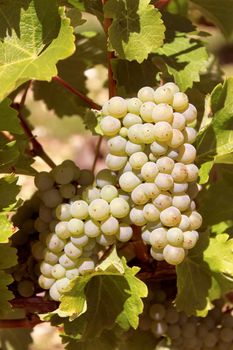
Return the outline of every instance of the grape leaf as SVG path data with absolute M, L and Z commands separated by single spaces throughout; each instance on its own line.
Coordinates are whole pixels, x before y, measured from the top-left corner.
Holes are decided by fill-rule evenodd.
M 210 301 L 221 297 L 225 293 L 233 289 L 233 239 L 227 239 L 230 237 L 226 234 L 221 234 L 210 238 L 208 243 L 208 233 L 202 233 L 199 242 L 195 248 L 190 251 L 184 262 L 177 267 L 177 278 L 178 294 L 176 300 L 176 304 L 179 309 L 185 311 L 188 315 L 197 314 L 199 310 L 208 310 L 211 306 Z
M 99 19 L 100 23 L 103 23 L 103 18 L 104 20 L 103 14 L 103 10 L 102 1 L 100 0 L 68 0 L 69 3 L 78 9 L 82 11 L 85 11 L 94 15 Z
M 17 201 L 16 198 L 20 190 L 20 186 L 17 183 L 18 178 L 13 175 L 9 175 L 4 177 L 0 179 L 0 191 L 1 195 L 0 200 L 0 211 L 9 211 L 13 209 Z
M 14 248 L 9 246 L 11 245 L 7 244 L 0 244 L 0 270 L 4 270 L 9 268 L 17 264 L 17 254 L 16 256 L 17 250 Z
M 65 16 L 64 9 L 60 9 L 61 21 L 60 29 L 57 37 L 48 44 L 44 31 L 48 29 L 48 23 L 44 24 L 38 16 L 38 11 L 37 6 L 42 7 L 45 3 L 34 0 L 29 3 L 28 8 L 21 8 L 19 28 L 19 34 L 13 28 L 11 34 L 6 36 L 0 44 L 0 74 L 1 84 L 0 99 L 2 99 L 27 80 L 32 79 L 45 80 L 49 81 L 53 76 L 57 74 L 56 64 L 59 60 L 64 59 L 69 56 L 75 51 L 74 43 L 73 28 L 69 25 L 69 21 Z M 50 19 L 50 7 L 46 6 L 43 13 L 43 18 Z M 58 24 L 54 23 L 55 27 Z M 51 29 L 51 23 L 49 21 Z
M 135 60 L 139 63 L 142 63 L 144 59 L 146 59 L 150 53 L 155 52 L 163 44 L 165 28 L 162 21 L 160 12 L 151 5 L 150 4 L 150 0 L 108 0 L 104 8 L 104 13 L 105 17 L 114 19 L 109 29 L 109 36 L 110 44 L 121 59 L 126 59 L 130 61 Z
M 17 115 L 17 111 L 14 109 L 10 107 L 11 102 L 8 98 L 3 100 L 0 104 L 0 131 L 9 131 L 10 133 L 17 134 L 23 134 L 24 132 L 20 123 L 19 119 Z
M 131 330 L 125 334 L 120 337 L 120 339 L 119 350 L 126 350 L 124 349 L 131 350 L 140 350 L 143 348 L 147 350 L 155 350 L 155 347 L 158 341 L 152 333 L 153 332 L 147 331 L 143 331 L 139 329 L 135 329 L 137 330 Z
M 32 331 L 29 329 L 5 329 L 0 331 L 0 345 L 2 350 L 26 350 L 33 341 L 31 334 Z
M 11 307 L 9 303 L 9 301 L 13 299 L 14 296 L 12 292 L 8 290 L 8 288 L 7 286 L 13 282 L 13 278 L 8 274 L 3 271 L 0 271 L 0 296 L 1 294 L 0 303 L 0 317 L 3 317 L 6 313 L 10 311 Z
M 9 241 L 9 237 L 11 237 L 14 232 L 12 223 L 8 221 L 8 219 L 6 215 L 2 214 L 0 214 L 0 243 L 7 243 Z
M 197 5 L 203 15 L 204 15 L 212 22 L 219 27 L 222 32 L 225 36 L 226 38 L 231 39 L 233 35 L 233 24 L 232 20 L 233 14 L 233 0 L 204 0 L 206 1 L 200 0 L 191 0 L 193 3 Z
M 73 339 L 65 335 L 62 335 L 63 342 L 67 344 L 65 348 L 68 350 L 78 350 L 76 349 L 83 350 L 91 350 L 95 349 L 102 350 L 117 350 L 117 339 L 114 333 L 109 331 L 105 332 L 103 332 L 103 333 L 100 337 L 89 340 L 88 339 L 84 342 L 80 341 L 76 339 Z

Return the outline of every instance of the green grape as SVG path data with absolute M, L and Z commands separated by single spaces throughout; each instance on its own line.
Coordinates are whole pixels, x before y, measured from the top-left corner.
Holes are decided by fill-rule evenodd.
M 178 247 L 182 246 L 184 239 L 184 235 L 181 229 L 177 228 L 170 228 L 167 232 L 167 240 L 169 244 L 173 246 Z
M 70 219 L 71 217 L 70 205 L 66 203 L 62 203 L 64 204 L 61 204 L 57 207 L 55 211 L 56 215 L 56 218 L 59 220 L 65 221 Z
M 164 319 L 166 311 L 165 307 L 163 305 L 159 304 L 155 304 L 151 305 L 151 306 L 149 310 L 149 314 L 152 319 L 156 321 L 160 321 Z
M 141 182 L 139 178 L 132 172 L 131 171 L 127 171 L 122 174 L 119 179 L 119 184 L 122 190 L 123 190 L 126 192 L 132 192 Z
M 46 207 L 45 205 L 41 203 L 40 207 L 39 208 L 39 216 L 42 221 L 46 223 L 50 223 L 51 222 L 53 218 L 52 214 L 52 210 L 51 209 Z M 33 221 L 31 218 L 30 223 L 33 223 L 33 227 L 34 225 L 34 219 Z M 31 232 L 27 229 L 26 230 L 27 232 Z
M 82 254 L 82 251 L 81 247 L 78 247 L 71 242 L 70 242 L 65 245 L 64 250 L 65 254 L 71 259 L 75 259 L 79 258 Z
M 35 175 L 35 180 L 34 178 L 35 185 L 38 189 L 40 191 L 46 191 L 50 190 L 53 186 L 54 185 L 54 181 L 52 175 L 50 173 L 43 171 L 44 172 L 40 172 Z
M 138 114 L 140 113 L 140 108 L 142 104 L 142 101 L 139 99 L 135 97 L 131 98 L 127 100 L 126 101 L 128 109 L 128 111 L 129 113 Z
M 113 137 L 109 139 L 107 143 L 108 145 L 109 151 L 112 155 L 119 156 L 125 156 L 126 153 L 125 150 L 126 145 L 127 141 L 124 137 L 118 135 L 118 136 Z
M 49 228 L 50 232 L 55 232 L 55 228 L 57 224 L 59 221 L 57 220 L 52 220 L 49 224 Z
M 73 218 L 67 222 L 67 228 L 70 234 L 74 237 L 78 236 L 78 237 L 83 234 L 84 230 L 84 224 L 82 220 L 74 218 Z
M 149 101 L 142 103 L 140 110 L 140 115 L 144 122 L 153 122 L 152 113 L 153 110 L 155 106 L 156 106 L 154 102 Z
M 180 211 L 176 208 L 172 206 L 170 206 L 162 211 L 160 215 L 160 219 L 163 225 L 168 226 L 168 227 L 175 226 L 179 225 L 179 224 L 181 220 L 181 215 Z
M 162 121 L 167 121 L 165 122 L 171 123 L 173 120 L 173 111 L 172 107 L 165 103 L 161 103 L 157 105 L 155 105 L 155 106 L 152 113 L 152 118 L 155 123 Z
M 59 279 L 63 278 L 66 274 L 66 270 L 62 265 L 58 264 L 57 264 L 52 267 L 51 274 L 54 279 Z
M 117 119 L 111 116 L 107 116 L 103 118 L 100 123 L 100 128 L 102 131 L 104 135 L 109 136 L 113 136 L 117 135 L 121 127 L 121 122 Z
M 101 190 L 101 198 L 108 202 L 109 203 L 115 198 L 118 196 L 118 191 L 116 187 L 112 185 L 108 185 L 104 186 Z
M 70 232 L 68 227 L 67 222 L 63 221 L 59 222 L 58 222 L 55 228 L 55 232 L 58 237 L 63 240 L 64 240 L 70 237 Z
M 178 92 L 174 94 L 173 99 L 172 105 L 173 109 L 177 112 L 183 112 L 187 109 L 189 104 L 187 95 L 182 92 Z
M 110 154 L 108 154 L 106 158 L 106 164 L 110 170 L 115 171 L 121 170 L 126 164 L 127 162 L 127 157 L 125 156 L 117 156 Z
M 127 138 L 128 136 L 128 129 L 126 127 L 122 127 L 119 132 L 119 135 L 124 138 Z
M 80 248 L 85 247 L 88 243 L 89 239 L 87 235 L 85 234 L 82 235 L 73 237 L 73 235 L 70 239 L 70 240 L 76 247 Z
M 167 335 L 173 340 L 179 338 L 181 335 L 182 334 L 180 326 L 176 324 L 171 324 L 173 325 L 169 325 L 167 331 Z
M 137 95 L 139 99 L 143 102 L 152 101 L 154 101 L 154 90 L 150 87 L 146 87 L 148 86 L 144 87 L 139 90 Z
M 163 251 L 164 258 L 169 264 L 173 265 L 177 265 L 181 263 L 184 260 L 185 256 L 185 252 L 183 248 L 179 247 L 175 247 L 168 244 L 169 245 L 166 245 Z
M 117 177 L 115 173 L 108 169 L 104 169 L 100 171 L 99 171 L 96 176 L 96 183 L 99 188 L 101 188 L 105 186 L 106 185 L 115 185 L 117 181 Z
M 100 221 L 104 220 L 109 217 L 110 211 L 110 210 L 108 202 L 102 199 L 94 199 L 90 204 L 88 210 L 90 217 L 94 219 L 95 220 Z
M 111 216 L 105 220 L 101 222 L 101 232 L 105 235 L 113 235 L 117 234 L 117 233 L 119 229 L 119 224 L 118 220 L 114 217 L 111 217 Z
M 38 280 L 38 283 L 41 288 L 47 290 L 51 288 L 55 281 L 56 280 L 52 278 L 48 278 L 42 275 L 41 275 Z
M 51 298 L 52 299 L 56 301 L 60 301 L 61 295 L 58 291 L 58 290 L 55 283 L 54 283 L 51 287 L 49 291 L 49 294 Z
M 103 234 L 99 235 L 96 239 L 99 245 L 106 247 L 107 247 L 115 243 L 116 239 L 114 235 L 108 236 L 104 236 L 106 235 Z
M 59 259 L 59 257 L 60 255 L 56 253 L 54 253 L 51 251 L 47 249 L 45 249 L 44 254 L 44 261 L 52 265 L 57 263 Z
M 125 117 L 124 117 L 122 122 L 123 122 L 124 127 L 128 128 L 133 125 L 136 124 L 142 124 L 142 119 L 138 115 L 130 113 L 127 113 Z
M 80 171 L 80 175 L 78 179 L 78 182 L 80 186 L 88 186 L 93 184 L 94 180 L 94 175 L 92 171 L 87 169 L 83 169 Z
M 150 235 L 150 244 L 151 244 L 153 248 L 158 249 L 163 249 L 167 244 L 168 243 L 167 238 L 167 230 L 164 228 L 157 228 L 152 231 Z
M 69 183 L 70 184 L 65 184 L 60 187 L 59 191 L 61 195 L 64 199 L 70 199 L 75 196 L 76 192 L 76 188 L 73 184 Z
M 171 174 L 171 173 L 173 170 L 175 164 L 173 160 L 168 157 L 164 156 L 159 158 L 156 163 L 158 170 L 162 173 Z
M 166 309 L 165 320 L 168 322 L 166 323 L 172 324 L 176 324 L 178 323 L 180 314 L 179 313 L 174 306 L 171 306 Z
M 61 185 L 70 183 L 71 182 L 74 180 L 74 166 L 70 164 L 66 164 L 62 163 L 62 164 L 53 169 L 53 176 L 56 183 Z
M 125 223 L 120 223 L 119 228 L 119 230 L 116 235 L 117 239 L 121 242 L 127 242 L 132 238 L 133 234 L 133 230 L 131 226 Z
M 33 282 L 28 280 L 21 280 L 17 285 L 17 289 L 19 294 L 23 297 L 30 297 L 34 294 L 35 290 L 35 288 Z
M 121 198 L 115 198 L 111 201 L 110 206 L 110 211 L 113 217 L 114 216 L 116 218 L 123 218 L 127 216 L 130 210 L 129 205 L 125 199 Z
M 157 88 L 154 93 L 154 99 L 156 103 L 156 104 L 163 103 L 172 104 L 173 100 L 173 94 L 171 90 L 167 87 L 162 86 L 158 88 Z
M 31 252 L 33 257 L 38 261 L 43 260 L 44 258 L 45 253 L 45 249 L 46 249 L 43 243 L 39 241 L 36 241 L 32 243 L 31 248 Z
M 156 338 L 159 338 L 165 334 L 166 334 L 167 330 L 167 326 L 166 321 L 165 323 L 162 319 L 161 321 L 155 321 L 151 323 L 151 330 L 153 334 L 154 334 Z
M 125 116 L 127 112 L 127 103 L 123 98 L 118 96 L 113 96 L 108 102 L 107 107 L 109 114 L 117 118 L 121 118 Z
M 77 200 L 71 204 L 70 209 L 71 215 L 75 218 L 82 220 L 87 218 L 88 214 L 88 205 L 85 201 L 81 200 Z
M 46 223 L 43 221 L 38 217 L 35 221 L 34 224 L 35 230 L 38 232 L 43 232 L 48 230 L 48 223 Z
M 130 219 L 132 223 L 138 226 L 144 226 L 147 222 L 144 216 L 143 211 L 143 207 L 137 206 L 136 206 L 132 208 L 130 212 Z
M 62 203 L 62 198 L 58 190 L 53 188 L 48 190 L 47 190 L 41 193 L 41 198 L 45 206 L 49 208 L 54 208 L 58 206 L 58 205 Z

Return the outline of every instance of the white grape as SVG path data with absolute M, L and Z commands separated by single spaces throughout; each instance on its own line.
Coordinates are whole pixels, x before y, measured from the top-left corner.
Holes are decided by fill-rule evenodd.
M 144 102 L 141 106 L 140 111 L 140 115 L 142 119 L 146 122 L 153 122 L 152 113 L 153 110 L 155 106 L 155 103 L 150 101 L 146 101 L 148 102 Z
M 172 204 L 172 198 L 170 193 L 168 192 L 162 192 L 153 200 L 153 204 L 160 210 L 163 210 L 171 206 Z
M 121 198 L 115 198 L 111 201 L 110 206 L 110 211 L 113 217 L 114 216 L 116 218 L 123 218 L 127 216 L 130 210 L 129 205 L 125 199 Z
M 121 118 L 125 116 L 127 112 L 127 103 L 123 98 L 118 96 L 113 96 L 108 102 L 107 107 L 109 114 L 117 118 Z
M 77 237 L 78 236 L 73 237 L 73 235 L 70 239 L 70 240 L 76 247 L 81 248 L 85 247 L 88 243 L 89 239 L 87 235 L 86 236 L 86 232 L 85 234 L 81 235 Z
M 143 143 L 142 137 L 143 125 L 141 124 L 135 124 L 131 126 L 130 126 L 128 130 L 128 139 L 133 143 L 139 144 Z
M 65 269 L 72 268 L 76 267 L 76 261 L 73 260 L 69 258 L 66 254 L 62 254 L 59 258 L 59 264 L 62 265 Z
M 73 184 L 69 183 L 70 184 L 65 184 L 60 187 L 59 191 L 62 197 L 66 199 L 69 199 L 75 196 L 76 192 L 76 188 Z
M 172 201 L 172 205 L 177 208 L 182 212 L 188 209 L 191 201 L 190 202 L 190 197 L 186 194 L 176 194 L 175 196 L 174 194 Z
M 143 229 L 141 236 L 141 237 L 145 244 L 150 244 L 150 234 L 151 232 L 147 229 Z
M 184 235 L 181 229 L 177 228 L 170 228 L 167 232 L 167 240 L 170 245 L 175 246 L 177 247 L 182 246 L 184 239 Z
M 167 152 L 168 148 L 167 144 L 166 143 L 154 141 L 150 146 L 150 149 L 153 154 L 153 155 L 157 156 L 155 155 L 163 155 Z
M 114 235 L 118 232 L 119 228 L 119 224 L 118 220 L 114 217 L 109 217 L 109 218 L 102 222 L 101 223 L 101 232 L 105 235 Z
M 65 245 L 64 250 L 65 254 L 71 259 L 76 259 L 80 257 L 82 253 L 82 249 L 79 249 L 82 247 L 78 247 L 76 246 L 71 242 L 70 242 Z
M 66 203 L 62 203 L 64 204 L 61 204 L 57 207 L 55 211 L 56 215 L 56 218 L 59 220 L 65 221 L 70 219 L 71 215 L 70 209 L 70 205 Z
M 48 235 L 46 242 L 48 249 L 54 253 L 58 253 L 62 251 L 65 245 L 65 241 L 61 239 L 55 234 L 50 233 L 52 234 Z
M 144 164 L 148 161 L 148 158 L 146 154 L 142 152 L 137 152 L 133 154 L 132 154 L 129 159 L 129 162 L 133 169 L 141 169 Z
M 132 172 L 131 171 L 127 171 L 120 176 L 119 180 L 119 184 L 122 190 L 123 190 L 126 192 L 132 192 L 141 182 L 139 178 Z
M 140 185 L 138 185 L 142 187 L 146 195 L 149 199 L 153 199 L 157 197 L 158 196 L 160 192 L 156 184 L 154 183 L 144 183 Z
M 62 198 L 58 190 L 53 188 L 43 192 L 42 191 L 41 198 L 45 206 L 49 208 L 54 208 L 58 206 L 58 205 L 62 203 Z
M 131 209 L 130 214 L 130 219 L 132 223 L 138 226 L 144 226 L 146 223 L 147 222 L 144 216 L 143 211 L 143 207 L 135 207 Z
M 67 270 L 66 271 L 65 277 L 69 279 L 70 280 L 71 280 L 79 276 L 79 272 L 78 268 L 75 268 Z
M 150 253 L 153 259 L 157 260 L 158 261 L 162 261 L 164 260 L 163 251 L 162 249 L 157 249 L 153 247 L 152 248 L 151 246 Z
M 190 222 L 188 216 L 183 214 L 181 216 L 181 220 L 178 227 L 179 228 L 183 231 L 187 231 L 188 230 L 190 226 Z
M 53 265 L 51 265 L 48 263 L 44 261 L 40 264 L 40 270 L 42 274 L 46 277 L 50 278 L 54 276 L 52 276 L 52 271 Z
M 115 171 L 117 171 L 123 168 L 127 162 L 127 157 L 125 156 L 117 156 L 110 154 L 108 154 L 106 158 L 106 164 L 110 170 Z
M 125 223 L 121 223 L 119 226 L 119 230 L 116 235 L 117 239 L 121 242 L 127 242 L 132 238 L 133 234 L 133 230 L 131 226 Z
M 185 111 L 182 112 L 182 113 L 184 116 L 186 120 L 186 123 L 189 124 L 193 123 L 196 120 L 197 116 L 197 111 L 195 106 L 191 104 L 188 104 L 188 105 Z
M 199 235 L 198 235 L 197 231 L 185 231 L 184 234 L 183 248 L 186 249 L 191 249 L 196 245 L 198 238 Z
M 172 171 L 174 167 L 174 163 L 175 164 L 173 160 L 168 157 L 164 156 L 164 157 L 159 158 L 156 163 L 156 164 L 158 168 L 161 173 L 171 174 Z
M 64 277 L 63 278 L 56 281 L 55 284 L 59 293 L 63 293 L 67 290 L 69 283 L 70 285 L 70 280 L 68 278 Z
M 97 173 L 96 178 L 96 183 L 99 188 L 101 188 L 105 186 L 106 185 L 115 185 L 117 181 L 117 177 L 115 173 L 108 169 L 103 169 Z
M 190 224 L 190 228 L 191 230 L 195 230 L 201 227 L 202 223 L 202 217 L 198 212 L 194 211 L 189 215 Z
M 137 95 L 139 99 L 143 102 L 152 101 L 154 101 L 154 90 L 150 87 L 144 87 L 139 90 Z
M 110 212 L 110 208 L 108 202 L 102 199 L 94 199 L 90 204 L 88 210 L 90 217 L 94 219 L 95 220 L 100 221 L 104 220 L 109 217 Z
M 153 222 L 159 219 L 160 215 L 160 213 L 158 209 L 153 205 L 153 204 L 149 203 L 145 205 L 143 209 L 143 214 L 145 218 L 148 222 Z
M 71 235 L 74 236 L 78 236 L 82 235 L 82 234 L 84 230 L 84 224 L 82 220 L 74 218 L 73 218 L 67 222 L 67 228 Z
M 150 235 L 150 244 L 151 244 L 153 248 L 158 249 L 163 249 L 167 244 L 168 243 L 167 238 L 167 230 L 163 228 L 158 228 L 154 230 L 153 230 Z
M 137 152 L 142 152 L 144 149 L 145 148 L 143 144 L 137 144 L 130 141 L 127 141 L 125 148 L 125 151 L 128 156 L 129 156 Z
M 91 186 L 87 186 L 89 187 L 86 187 L 82 193 L 82 199 L 89 204 L 91 201 L 95 199 L 100 198 L 100 189 L 96 187 Z
M 196 149 L 190 144 L 184 143 L 186 144 L 181 145 L 179 148 L 178 161 L 184 163 L 184 164 L 188 164 L 193 163 L 196 157 Z
M 174 113 L 173 114 L 173 118 L 172 125 L 173 129 L 177 129 L 181 131 L 183 131 L 185 127 L 186 121 L 186 120 L 183 114 L 176 112 Z
M 47 290 L 51 288 L 55 281 L 55 279 L 46 277 L 45 276 L 41 275 L 38 280 L 38 283 L 41 288 Z
M 86 258 L 85 259 L 81 259 L 81 261 L 80 261 L 78 266 L 78 270 L 81 275 L 84 275 L 88 273 L 93 272 L 95 268 L 95 264 L 93 260 L 89 258 L 90 259 Z
M 64 277 L 66 274 L 66 270 L 62 265 L 58 264 L 57 264 L 55 265 L 54 265 L 51 271 L 52 277 L 56 279 L 60 279 Z
M 40 191 L 46 191 L 52 188 L 54 184 L 54 180 L 51 174 L 47 172 L 43 171 L 36 174 L 34 179 L 35 185 L 38 189 Z
M 108 101 L 104 102 L 104 103 L 101 110 L 103 116 L 105 116 L 109 114 L 108 107 Z
M 148 156 L 149 161 L 154 162 L 156 162 L 158 158 L 159 157 L 155 156 L 151 151 Z
M 172 82 L 167 82 L 169 83 L 166 83 L 162 86 L 165 88 L 169 88 L 172 92 L 173 94 L 177 92 L 179 92 L 179 88 L 176 84 Z
M 187 95 L 182 92 L 178 92 L 174 94 L 173 99 L 172 105 L 175 111 L 179 112 L 183 112 L 184 111 L 188 108 L 188 104 L 189 104 Z
M 99 245 L 100 244 L 102 246 L 107 247 L 113 244 L 114 244 L 116 239 L 114 235 L 108 236 L 104 236 L 106 235 L 103 234 L 99 235 L 96 239 Z
M 116 187 L 112 185 L 108 185 L 104 186 L 101 190 L 101 198 L 108 202 L 108 203 L 112 201 L 112 200 L 118 196 L 118 191 Z
M 167 87 L 162 86 L 158 88 L 157 88 L 154 93 L 154 99 L 157 104 L 162 103 L 172 104 L 173 100 L 173 94 L 171 90 Z
M 123 156 L 127 153 L 125 151 L 126 143 L 127 143 L 126 139 L 121 136 L 118 135 L 118 136 L 113 137 L 108 140 L 107 145 L 108 143 L 109 152 L 114 155 L 119 156 Z
M 194 128 L 190 127 L 186 127 L 183 131 L 184 140 L 186 143 L 190 143 L 191 144 L 195 142 L 197 134 L 197 132 Z
M 168 157 L 174 160 L 177 160 L 178 156 L 178 151 L 173 149 L 169 148 L 166 154 L 167 156 Z
M 138 205 L 142 205 L 148 202 L 149 198 L 149 197 L 145 191 L 145 189 L 144 184 L 140 184 L 135 188 L 134 189 L 131 194 L 131 198 L 134 203 Z
M 182 145 L 184 141 L 184 137 L 182 132 L 181 131 L 177 129 L 173 129 L 172 131 L 172 135 L 170 139 L 169 141 L 168 139 L 168 146 L 175 149 Z
M 127 138 L 128 136 L 128 129 L 126 127 L 122 127 L 119 132 L 119 135 L 124 138 Z
M 102 131 L 104 135 L 109 136 L 116 136 L 119 131 L 121 127 L 121 122 L 117 119 L 111 116 L 105 116 L 100 122 L 100 128 Z
M 141 170 L 141 174 L 143 178 L 146 182 L 153 182 L 155 179 L 159 171 L 158 166 L 153 162 L 147 162 L 142 166 Z
M 176 183 L 174 182 L 172 190 L 173 194 L 178 194 L 186 192 L 188 188 L 188 183 Z
M 156 123 L 160 121 L 165 121 L 169 123 L 171 123 L 173 120 L 173 111 L 172 107 L 167 104 L 163 103 L 156 105 L 155 106 L 152 113 L 152 117 L 154 122 Z
M 156 176 L 155 183 L 160 190 L 165 191 L 170 190 L 173 186 L 173 179 L 171 175 L 170 174 L 160 173 Z
M 51 286 L 51 287 L 49 291 L 49 294 L 52 299 L 56 301 L 59 301 L 61 297 L 61 295 L 58 291 L 56 286 L 55 283 Z
M 86 218 L 88 215 L 88 205 L 85 201 L 81 200 L 77 200 L 71 204 L 70 209 L 71 215 L 75 218 L 82 220 Z
M 163 225 L 171 227 L 171 226 L 175 226 L 179 225 L 181 219 L 181 215 L 180 211 L 176 208 L 172 206 L 163 210 L 160 215 L 160 219 Z
M 187 164 L 186 167 L 187 173 L 188 177 L 187 175 L 187 180 L 188 182 L 192 182 L 196 181 L 198 177 L 198 173 L 199 171 L 196 165 L 194 164 Z
M 138 114 L 140 113 L 140 108 L 142 104 L 142 101 L 138 98 L 135 97 L 131 98 L 126 101 L 127 103 L 128 111 L 129 113 Z
M 185 256 L 185 252 L 183 248 L 179 247 L 174 247 L 170 245 L 166 245 L 166 246 L 163 251 L 164 258 L 169 264 L 173 265 L 177 265 L 179 264 L 184 260 Z
M 45 249 L 44 256 L 44 261 L 45 261 L 52 265 L 57 263 L 59 258 L 59 254 L 55 253 L 54 253 L 51 251 L 47 249 L 46 251 Z
M 156 139 L 156 130 L 155 125 L 154 125 L 150 123 L 146 123 L 142 125 L 141 132 L 141 138 L 144 144 L 149 144 L 153 143 Z
M 70 237 L 70 232 L 68 228 L 67 222 L 61 221 L 59 222 L 58 222 L 55 228 L 55 232 L 58 237 L 63 240 L 68 239 L 66 238 Z
M 173 176 L 174 182 L 184 182 L 187 178 L 188 174 L 187 167 L 182 163 L 175 163 L 171 173 L 172 178 Z
M 154 127 L 154 133 L 156 141 L 162 142 L 166 142 L 171 139 L 173 130 L 171 126 L 168 122 L 161 121 L 161 122 L 156 123 Z

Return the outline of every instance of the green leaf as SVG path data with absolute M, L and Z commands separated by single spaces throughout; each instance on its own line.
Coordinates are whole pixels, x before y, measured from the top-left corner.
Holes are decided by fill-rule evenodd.
M 131 330 L 120 337 L 120 344 L 118 350 L 140 350 L 144 348 L 144 349 L 149 350 L 155 350 L 155 347 L 158 341 L 152 333 L 153 332 L 147 331 L 143 331 L 139 329 L 135 329 L 137 330 Z
M 2 350 L 26 350 L 33 341 L 31 334 L 32 331 L 29 329 L 5 329 L 0 331 L 0 345 Z
M 53 25 L 57 27 L 57 22 L 51 25 L 50 18 L 50 6 L 42 7 L 49 2 L 43 1 L 37 1 L 35 0 L 30 2 L 26 9 L 21 8 L 18 32 L 13 28 L 10 35 L 6 36 L 0 44 L 0 75 L 1 83 L 0 100 L 26 81 L 31 79 L 46 80 L 48 81 L 57 74 L 56 64 L 59 60 L 64 59 L 69 56 L 74 52 L 74 43 L 73 28 L 69 25 L 69 21 L 65 16 L 64 9 L 60 9 L 61 20 L 60 29 L 56 38 L 49 42 L 44 33 L 48 28 L 48 20 L 50 25 L 50 32 L 48 32 L 48 38 L 51 31 L 54 35 Z M 43 13 L 44 23 L 38 15 Z M 55 3 L 55 0 L 48 3 Z M 41 12 L 43 7 L 44 12 Z
M 109 39 L 112 47 L 121 59 L 126 59 L 130 61 L 135 60 L 140 63 L 147 58 L 150 53 L 156 52 L 159 47 L 163 44 L 165 28 L 162 21 L 160 12 L 151 5 L 150 4 L 150 0 L 119 0 L 108 0 L 104 8 L 104 13 L 105 17 L 114 19 L 109 29 Z
M 76 349 L 83 350 L 91 350 L 95 349 L 100 350 L 117 350 L 117 339 L 114 333 L 110 331 L 106 331 L 108 332 L 103 332 L 103 333 L 100 337 L 89 340 L 88 339 L 84 342 L 73 339 L 65 335 L 62 335 L 63 343 L 67 343 L 66 348 L 68 350 L 78 350 Z
M 103 18 L 104 20 L 103 14 L 103 10 L 102 1 L 100 0 L 69 0 L 68 2 L 78 9 L 82 11 L 85 11 L 94 15 L 98 18 L 101 24 L 103 23 Z
M 173 0 L 169 2 L 167 7 L 166 9 L 170 12 L 174 14 L 178 14 L 182 16 L 187 16 L 188 12 L 188 0 Z
M 0 270 L 4 270 L 16 265 L 17 263 L 17 250 L 9 245 L 10 244 L 0 244 Z
M 8 219 L 6 215 L 2 214 L 0 214 L 0 243 L 7 243 L 9 241 L 9 237 L 11 237 L 14 232 L 12 223 L 8 221 Z
M 200 0 L 191 0 L 193 3 L 197 5 L 203 15 L 204 15 L 212 22 L 219 27 L 222 32 L 225 36 L 226 38 L 231 39 L 233 35 L 233 24 L 232 20 L 233 14 L 233 1 L 231 0 L 204 0 L 206 1 Z
M 16 197 L 20 191 L 20 187 L 21 186 L 17 185 L 18 178 L 13 175 L 9 175 L 4 177 L 0 179 L 0 191 L 1 195 L 0 200 L 0 211 L 8 211 L 12 210 L 17 201 Z
M 8 285 L 9 285 L 13 282 L 13 278 L 8 274 L 3 271 L 0 271 L 0 296 L 1 294 L 0 303 L 0 317 L 2 317 L 6 314 L 11 310 L 11 305 L 10 307 L 9 301 L 13 299 L 14 296 L 12 292 L 8 290 Z M 1 252 L 1 248 L 0 250 Z
M 0 131 L 9 131 L 10 133 L 17 134 L 24 134 L 24 132 L 21 126 L 19 119 L 17 115 L 17 111 L 14 109 L 10 107 L 11 101 L 7 98 L 0 103 Z

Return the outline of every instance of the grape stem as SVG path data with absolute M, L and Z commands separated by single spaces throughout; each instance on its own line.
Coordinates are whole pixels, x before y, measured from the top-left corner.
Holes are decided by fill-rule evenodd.
M 42 322 L 38 316 L 36 315 L 34 315 L 29 318 L 21 319 L 4 320 L 0 320 L 0 328 L 4 329 L 5 328 L 9 329 L 10 328 L 18 328 L 29 329 L 33 328 L 38 324 Z
M 96 150 L 94 159 L 92 167 L 92 172 L 94 172 L 96 167 L 97 162 L 99 157 L 99 154 L 103 138 L 103 136 L 99 136 L 98 141 L 96 146 Z
M 101 106 L 93 101 L 93 100 L 88 97 L 76 89 L 71 86 L 70 84 L 65 81 L 60 77 L 58 76 L 56 76 L 52 78 L 52 79 L 61 85 L 66 89 L 72 93 L 77 96 L 93 109 L 100 110 L 101 108 Z

